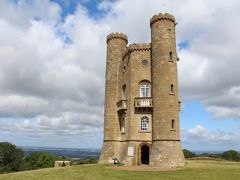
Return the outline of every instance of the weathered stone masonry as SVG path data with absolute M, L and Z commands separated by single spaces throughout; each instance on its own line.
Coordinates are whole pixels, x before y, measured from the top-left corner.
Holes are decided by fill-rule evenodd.
M 127 45 L 128 41 L 127 36 L 122 33 L 111 33 L 107 38 L 107 50 L 105 94 L 104 129 L 104 141 L 99 161 L 99 163 L 113 163 L 112 157 L 116 157 L 122 162 L 128 165 L 136 165 L 147 164 L 160 167 L 175 167 L 184 165 L 185 161 L 180 143 L 178 80 L 177 75 L 177 58 L 175 32 L 175 18 L 169 14 L 160 14 L 153 16 L 150 22 L 151 32 L 151 43 L 145 44 L 133 44 Z

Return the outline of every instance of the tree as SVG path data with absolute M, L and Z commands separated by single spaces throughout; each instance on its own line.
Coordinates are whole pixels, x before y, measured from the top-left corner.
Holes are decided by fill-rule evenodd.
M 238 152 L 233 150 L 228 150 L 230 151 L 225 151 L 222 155 L 223 158 L 227 160 L 235 161 L 239 161 L 240 160 L 240 156 Z
M 55 156 L 49 153 L 45 152 L 33 152 L 29 154 L 25 159 L 24 168 L 25 170 L 36 169 L 42 168 L 53 167 L 54 165 L 54 161 L 55 163 L 56 158 Z
M 37 167 L 40 168 L 54 167 L 55 157 L 55 156 L 49 153 L 47 153 L 43 152 L 39 157 L 37 161 Z
M 183 149 L 183 151 L 185 158 L 197 157 L 196 156 L 196 154 L 186 149 Z
M 23 169 L 26 170 L 30 170 L 39 168 L 37 167 L 37 163 L 38 159 L 42 152 L 32 152 L 25 158 L 24 162 L 24 166 Z
M 24 154 L 23 150 L 8 142 L 0 142 L 0 172 L 6 172 L 19 171 L 23 162 Z

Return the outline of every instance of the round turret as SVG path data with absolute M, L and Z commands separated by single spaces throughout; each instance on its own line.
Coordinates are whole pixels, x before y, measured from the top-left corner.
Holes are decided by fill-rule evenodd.
M 150 165 L 156 166 L 171 167 L 175 167 L 184 165 L 184 157 L 180 146 L 179 109 L 178 85 L 177 74 L 177 56 L 176 49 L 175 26 L 175 19 L 172 15 L 160 13 L 160 14 L 153 16 L 150 22 L 151 30 L 151 46 L 152 68 L 152 88 L 153 110 L 153 126 L 152 139 L 153 143 L 151 152 Z
M 122 33 L 115 32 L 110 34 L 107 36 L 107 44 L 110 40 L 117 39 L 121 39 L 125 41 L 127 45 L 128 41 L 128 39 L 126 35 Z
M 127 36 L 122 33 L 112 33 L 107 36 L 107 51 L 106 64 L 105 87 L 105 100 L 104 123 L 104 141 L 102 151 L 100 156 L 99 163 L 108 163 L 112 162 L 112 157 L 116 157 L 119 158 L 118 149 L 120 146 L 120 142 L 117 140 L 120 140 L 121 136 L 119 129 L 119 120 L 117 110 L 117 106 L 116 104 L 118 96 L 118 86 L 119 73 L 123 56 L 126 52 L 127 48 Z
M 125 54 L 127 47 L 127 38 L 126 34 L 114 32 L 116 33 L 112 33 L 107 36 L 107 48 L 106 69 L 106 75 L 105 102 L 105 134 L 104 138 L 105 140 L 109 140 L 118 139 L 119 134 L 118 136 L 117 130 L 118 126 L 118 118 L 116 102 L 114 101 L 117 101 L 118 79 L 118 71 L 119 71 L 123 56 Z
M 169 21 L 173 23 L 175 26 L 176 24 L 176 22 L 174 16 L 170 14 L 166 13 L 160 13 L 158 14 L 153 16 L 150 21 L 150 26 L 156 22 L 161 21 Z

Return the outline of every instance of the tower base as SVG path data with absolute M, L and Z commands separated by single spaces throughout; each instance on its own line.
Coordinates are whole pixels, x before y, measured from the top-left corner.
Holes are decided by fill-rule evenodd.
M 181 146 L 179 141 L 154 141 L 152 147 L 150 158 L 150 164 L 151 166 L 162 167 L 167 168 L 180 167 L 185 165 L 185 160 Z
M 109 141 L 105 141 L 103 144 L 102 150 L 100 156 L 98 163 L 102 164 L 107 163 L 113 163 L 113 159 L 111 158 L 117 158 L 118 160 L 122 160 L 120 159 L 120 155 L 119 151 L 121 146 L 121 143 L 119 142 Z

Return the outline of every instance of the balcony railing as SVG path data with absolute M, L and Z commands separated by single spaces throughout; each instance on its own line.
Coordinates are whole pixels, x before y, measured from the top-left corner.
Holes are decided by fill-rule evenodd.
M 144 108 L 144 107 L 148 108 L 152 108 L 152 98 L 150 97 L 139 97 L 135 98 L 135 103 L 134 101 L 135 107 L 136 108 Z
M 117 111 L 127 110 L 127 100 L 122 100 L 118 102 L 117 103 Z

